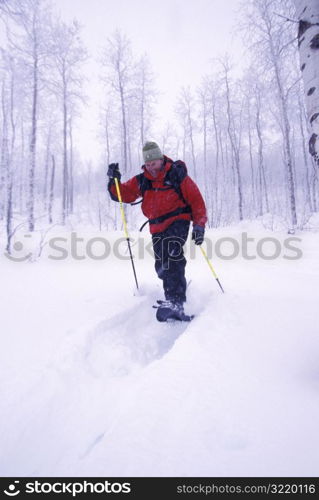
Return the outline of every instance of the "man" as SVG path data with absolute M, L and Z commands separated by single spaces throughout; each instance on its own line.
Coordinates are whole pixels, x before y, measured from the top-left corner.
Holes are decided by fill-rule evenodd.
M 162 153 L 158 145 L 154 142 L 147 142 L 143 148 L 143 158 L 145 163 L 142 167 L 143 172 L 120 185 L 120 189 L 123 202 L 130 203 L 134 202 L 137 198 L 142 197 L 142 211 L 149 221 L 155 258 L 155 268 L 158 276 L 163 282 L 165 301 L 158 301 L 157 319 L 164 322 L 168 319 L 188 320 L 192 318 L 185 315 L 183 305 L 186 300 L 186 286 L 185 271 L 186 261 L 183 251 L 183 246 L 187 239 L 191 220 L 193 221 L 192 238 L 197 245 L 201 245 L 204 239 L 205 225 L 207 221 L 205 202 L 195 182 L 188 176 L 185 164 L 179 160 L 174 162 Z M 112 199 L 118 202 L 114 178 L 121 179 L 121 175 L 117 163 L 111 163 L 107 173 L 109 178 L 108 189 Z

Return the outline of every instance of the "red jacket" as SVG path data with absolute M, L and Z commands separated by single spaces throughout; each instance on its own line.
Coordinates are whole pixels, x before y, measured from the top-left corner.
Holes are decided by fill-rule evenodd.
M 163 170 L 159 172 L 158 176 L 155 179 L 143 166 L 144 172 L 144 176 L 148 179 L 152 180 L 152 189 L 144 191 L 144 194 L 141 208 L 144 215 L 149 219 L 154 219 L 183 207 L 190 206 L 191 213 L 183 213 L 170 217 L 162 222 L 150 224 L 150 231 L 152 234 L 164 231 L 170 225 L 177 219 L 192 220 L 195 225 L 205 226 L 207 219 L 205 203 L 199 189 L 194 181 L 187 175 L 180 184 L 180 188 L 182 197 L 178 194 L 174 188 L 156 191 L 157 188 L 163 189 L 168 187 L 164 183 L 164 179 L 173 162 L 172 160 L 164 156 L 165 161 Z M 142 196 L 138 180 L 136 176 L 121 184 L 120 186 L 122 201 L 130 204 Z M 113 199 L 117 200 L 116 188 L 114 184 L 110 184 L 108 188 Z

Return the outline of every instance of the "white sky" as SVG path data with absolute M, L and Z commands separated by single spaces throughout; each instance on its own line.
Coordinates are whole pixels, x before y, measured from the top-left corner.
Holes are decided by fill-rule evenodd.
M 160 120 L 163 124 L 174 116 L 174 108 L 179 90 L 182 85 L 197 86 L 204 74 L 210 71 L 212 59 L 227 52 L 233 55 L 235 62 L 239 63 L 242 56 L 241 45 L 232 35 L 238 13 L 240 0 L 53 0 L 53 4 L 63 19 L 68 20 L 75 18 L 83 25 L 83 39 L 92 57 L 98 57 L 101 49 L 106 43 L 106 39 L 117 29 L 123 31 L 132 43 L 133 53 L 137 56 L 147 52 L 156 76 L 156 85 L 160 93 L 159 99 L 160 105 L 157 110 Z M 95 158 L 97 121 L 96 112 L 91 108 L 86 113 L 85 120 L 81 126 L 83 130 L 82 154 L 85 159 Z M 92 73 L 98 73 L 98 64 L 91 68 Z M 89 94 L 94 94 L 93 83 Z

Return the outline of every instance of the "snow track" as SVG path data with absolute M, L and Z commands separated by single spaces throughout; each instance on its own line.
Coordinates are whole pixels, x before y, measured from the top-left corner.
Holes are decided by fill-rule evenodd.
M 64 339 L 63 344 L 59 346 L 52 355 L 49 364 L 50 369 L 55 370 L 66 376 L 76 370 L 79 365 L 92 377 L 105 379 L 126 376 L 132 372 L 148 365 L 154 361 L 160 359 L 172 349 L 176 340 L 185 332 L 190 323 L 184 322 L 160 323 L 155 318 L 156 310 L 152 307 L 155 303 L 159 293 L 155 289 L 147 292 L 147 296 L 131 297 L 129 306 L 121 308 L 121 311 L 110 315 L 109 309 L 107 319 L 102 318 L 97 322 L 91 321 L 79 328 L 69 330 Z
M 155 300 L 148 298 L 142 298 L 137 306 L 135 305 L 101 322 L 88 333 L 88 338 L 85 350 L 85 361 L 90 372 L 98 377 L 102 371 L 103 375 L 116 376 L 128 375 L 134 368 L 148 365 L 152 361 L 162 358 L 173 346 L 176 340 L 187 328 L 187 323 L 174 323 L 160 324 L 155 317 L 155 309 L 151 307 Z

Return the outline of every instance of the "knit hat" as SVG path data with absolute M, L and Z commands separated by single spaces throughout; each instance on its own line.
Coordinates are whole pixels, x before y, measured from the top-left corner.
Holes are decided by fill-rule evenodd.
M 163 159 L 163 155 L 157 143 L 153 142 L 146 142 L 144 146 L 143 147 L 143 154 L 144 162 L 146 162 L 159 159 Z

